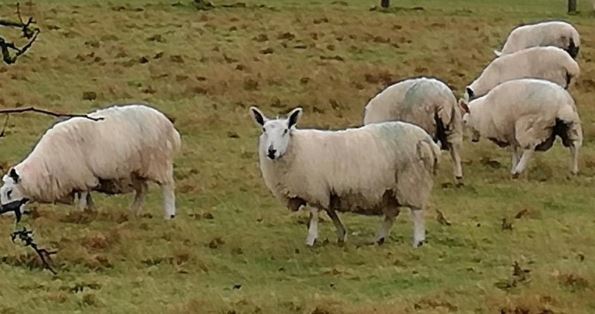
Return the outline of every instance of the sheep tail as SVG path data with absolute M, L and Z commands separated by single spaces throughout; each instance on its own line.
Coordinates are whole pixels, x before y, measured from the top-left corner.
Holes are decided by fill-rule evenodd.
M 497 50 L 493 50 L 494 54 L 498 57 L 500 57 L 502 54 L 502 52 Z
M 422 161 L 426 169 L 430 172 L 435 175 L 437 171 L 439 162 L 439 157 L 441 153 L 440 147 L 429 138 L 420 140 L 417 144 L 417 152 L 419 157 Z

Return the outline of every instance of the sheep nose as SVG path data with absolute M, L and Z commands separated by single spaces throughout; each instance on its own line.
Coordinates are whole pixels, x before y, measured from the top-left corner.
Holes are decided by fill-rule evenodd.
M 276 150 L 274 148 L 270 147 L 268 150 L 268 154 L 267 155 L 270 159 L 274 159 L 275 157 Z

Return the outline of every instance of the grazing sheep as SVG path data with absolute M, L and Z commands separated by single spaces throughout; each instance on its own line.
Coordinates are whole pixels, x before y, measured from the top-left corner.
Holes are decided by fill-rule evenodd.
M 529 160 L 535 151 L 547 151 L 554 143 L 556 136 L 560 137 L 564 146 L 569 147 L 571 154 L 571 173 L 578 174 L 578 153 L 583 138 L 580 119 L 573 99 L 569 93 L 561 87 L 548 81 L 532 79 L 522 79 L 505 82 L 494 88 L 486 95 L 472 101 L 467 105 L 463 100 L 459 101 L 465 113 L 463 120 L 467 126 L 471 128 L 474 142 L 478 141 L 480 136 L 488 138 L 501 147 L 512 146 L 512 174 L 515 178 L 526 169 Z
M 418 125 L 431 135 L 435 141 L 439 141 L 442 149 L 450 151 L 456 180 L 462 181 L 462 171 L 460 155 L 463 133 L 463 127 L 461 115 L 456 98 L 449 87 L 438 79 L 422 78 L 404 80 L 388 87 L 369 101 L 365 108 L 364 124 L 392 121 L 401 121 Z
M 137 213 L 142 206 L 147 189 L 147 181 L 152 181 L 161 185 L 166 219 L 173 218 L 175 214 L 175 202 L 173 168 L 173 159 L 181 144 L 180 135 L 165 115 L 155 109 L 144 105 L 135 105 L 116 106 L 90 113 L 90 117 L 103 117 L 99 122 L 83 118 L 72 118 L 58 123 L 46 131 L 33 150 L 23 161 L 9 170 L 8 174 L 3 177 L 4 184 L 0 189 L 0 196 L 2 204 L 25 198 L 38 202 L 51 203 L 57 202 L 72 203 L 74 193 L 80 193 L 81 207 L 88 207 L 89 191 L 120 193 L 135 190 L 135 197 L 130 209 Z
M 468 100 L 483 96 L 500 83 L 511 80 L 525 78 L 531 78 L 548 80 L 566 88 L 577 78 L 580 73 L 579 65 L 565 52 L 561 49 L 556 47 L 533 47 L 500 57 L 494 60 L 482 71 L 481 75 L 466 88 L 465 99 Z
M 318 236 L 318 209 L 324 209 L 335 224 L 339 243 L 345 241 L 346 231 L 336 212 L 347 211 L 367 215 L 385 215 L 377 239 L 377 243 L 383 243 L 401 207 L 410 207 L 414 221 L 414 246 L 420 246 L 425 239 L 423 212 L 429 198 L 433 182 L 432 177 L 437 165 L 440 149 L 423 129 L 411 124 L 400 122 L 390 122 L 373 124 L 359 128 L 336 131 L 304 130 L 294 128 L 303 112 L 299 107 L 290 112 L 287 119 L 268 120 L 258 108 L 251 107 L 250 112 L 262 131 L 259 141 L 260 168 L 266 185 L 277 198 L 287 205 L 290 210 L 297 211 L 302 205 L 310 207 L 309 229 L 306 245 L 313 246 Z
M 498 56 L 513 53 L 527 48 L 539 46 L 554 46 L 566 50 L 572 58 L 576 58 L 578 54 L 580 46 L 580 37 L 578 32 L 571 24 L 560 21 L 549 21 L 535 24 L 526 25 L 517 27 L 509 34 L 505 43 L 501 51 L 493 51 Z

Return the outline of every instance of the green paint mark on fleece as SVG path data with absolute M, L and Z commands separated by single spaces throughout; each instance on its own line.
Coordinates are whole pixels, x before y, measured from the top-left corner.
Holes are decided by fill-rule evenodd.
M 389 145 L 398 148 L 408 142 L 407 140 L 403 140 L 408 136 L 409 131 L 404 123 L 396 122 L 388 122 L 384 123 L 374 124 L 374 129 L 377 134 L 379 139 L 388 142 Z
M 425 87 L 430 85 L 428 81 L 424 80 L 417 80 L 413 85 L 409 87 L 406 93 L 403 101 L 404 109 L 411 111 L 416 106 L 423 102 L 423 100 L 427 94 L 424 93 Z

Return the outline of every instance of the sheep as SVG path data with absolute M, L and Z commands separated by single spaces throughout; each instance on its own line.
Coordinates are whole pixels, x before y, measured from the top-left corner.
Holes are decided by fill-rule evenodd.
M 139 215 L 147 189 L 147 181 L 157 182 L 162 189 L 165 218 L 170 219 L 176 217 L 173 169 L 173 160 L 175 153 L 181 148 L 181 137 L 167 117 L 159 111 L 144 104 L 132 104 L 120 106 L 114 106 L 93 112 L 88 116 L 104 118 L 100 121 L 93 121 L 83 118 L 73 118 L 57 123 L 47 130 L 29 155 L 21 162 L 11 168 L 3 178 L 4 183 L 0 190 L 0 203 L 5 204 L 24 198 L 43 203 L 72 203 L 74 194 L 79 193 L 82 207 L 88 207 L 89 191 L 122 193 L 131 190 L 136 192 L 130 210 Z
M 336 211 L 346 211 L 367 215 L 385 215 L 375 242 L 382 244 L 389 233 L 391 227 L 401 207 L 410 207 L 414 222 L 414 246 L 419 247 L 425 240 L 425 230 L 423 214 L 433 185 L 433 175 L 437 166 L 440 149 L 426 132 L 418 126 L 402 122 L 387 122 L 338 131 L 326 131 L 311 129 L 299 129 L 295 127 L 302 114 L 302 108 L 293 109 L 285 119 L 268 119 L 257 107 L 251 107 L 250 112 L 255 122 L 263 130 L 259 140 L 259 152 L 260 168 L 265 184 L 272 193 L 292 211 L 298 211 L 303 205 L 310 208 L 310 217 L 306 245 L 313 246 L 318 236 L 318 213 L 320 209 L 325 210 L 335 225 L 339 243 L 344 243 L 346 236 L 346 230 Z
M 493 51 L 498 56 L 513 53 L 527 48 L 539 46 L 554 46 L 565 50 L 572 58 L 576 58 L 579 52 L 580 44 L 580 37 L 578 32 L 570 23 L 559 21 L 548 21 L 535 24 L 526 25 L 517 27 L 509 34 L 505 43 L 501 51 Z
M 501 147 L 512 146 L 512 166 L 511 171 L 513 178 L 517 178 L 525 169 L 529 160 L 536 151 L 546 151 L 551 148 L 557 135 L 561 138 L 563 145 L 569 148 L 571 155 L 571 174 L 578 174 L 578 154 L 583 138 L 580 119 L 573 98 L 565 89 L 549 81 L 533 79 L 520 79 L 506 82 L 494 88 L 486 95 L 471 101 L 468 105 L 461 99 L 460 104 L 465 113 L 463 118 L 465 125 L 472 130 L 472 141 L 477 142 L 481 136 L 489 139 Z
M 434 137 L 434 141 L 439 141 L 443 150 L 449 150 L 453 164 L 455 180 L 462 184 L 463 176 L 460 155 L 460 151 L 462 144 L 463 132 L 462 115 L 458 106 L 456 98 L 450 88 L 444 83 L 436 79 L 422 77 L 402 81 L 388 87 L 371 99 L 365 107 L 364 125 L 380 122 L 391 121 L 402 121 L 418 125 Z
M 579 65 L 565 52 L 561 49 L 556 47 L 533 47 L 500 57 L 495 59 L 485 68 L 477 79 L 467 86 L 464 97 L 468 100 L 485 95 L 494 87 L 503 82 L 516 79 L 527 78 L 533 78 L 551 81 L 567 89 L 576 79 L 580 73 Z

